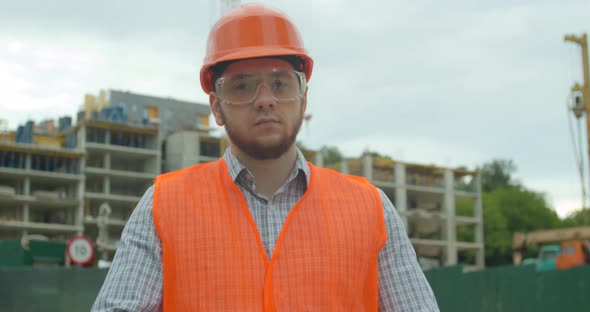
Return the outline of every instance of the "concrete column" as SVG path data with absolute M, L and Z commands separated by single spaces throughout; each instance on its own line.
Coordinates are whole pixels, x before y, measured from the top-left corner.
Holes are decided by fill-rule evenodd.
M 345 174 L 349 174 L 348 161 L 347 159 L 342 159 L 341 164 L 341 172 Z
M 84 198 L 85 188 L 85 179 L 86 159 L 87 158 L 83 157 L 78 160 L 72 160 L 72 162 L 78 166 L 77 171 L 81 176 L 77 186 L 77 194 L 74 195 L 78 199 L 79 203 L 75 213 L 74 220 L 74 224 L 82 227 L 82 230 L 77 232 L 78 235 L 82 235 L 84 231 L 83 223 L 84 217 L 84 206 L 85 202 Z M 81 127 L 78 136 L 78 146 L 83 149 L 85 149 L 86 141 L 86 127 Z
M 362 172 L 363 176 L 367 178 L 370 182 L 371 180 L 372 182 L 373 178 L 372 172 L 373 174 L 372 165 L 372 156 L 368 153 L 366 153 L 363 157 L 363 165 Z
M 444 185 L 445 189 L 443 206 L 446 216 L 446 232 L 447 248 L 446 253 L 447 261 L 446 265 L 456 265 L 458 260 L 457 254 L 456 237 L 456 222 L 454 184 L 454 176 L 453 171 L 449 169 L 445 169 L 444 174 Z
M 407 199 L 406 178 L 405 165 L 402 163 L 396 163 L 394 171 L 395 181 L 395 205 L 404 224 L 406 231 L 408 230 L 407 211 Z
M 22 217 L 21 221 L 26 222 L 30 222 L 30 205 L 29 203 L 25 203 L 22 207 Z M 29 176 L 25 176 L 23 183 L 23 188 L 22 190 L 24 195 L 28 196 L 31 195 L 30 186 L 30 178 Z M 30 168 L 31 160 L 31 155 L 27 153 L 27 168 Z M 28 232 L 25 230 L 22 235 L 28 235 Z
M 86 177 L 84 173 L 86 166 L 86 158 L 82 157 L 76 162 L 78 165 L 78 171 L 80 174 L 81 178 L 78 182 L 78 185 L 73 187 L 78 191 L 74 195 L 75 198 L 78 199 L 78 207 L 76 208 L 76 212 L 74 216 L 74 225 L 82 227 L 82 230 L 77 232 L 78 235 L 82 235 L 84 231 L 84 194 L 86 191 Z
M 194 164 L 198 164 L 201 163 L 201 136 L 197 134 L 194 146 L 194 150 L 187 152 L 189 153 L 184 153 L 184 155 L 197 155 L 199 156 L 196 163 Z M 185 165 L 186 167 L 194 165 L 191 163 L 188 163 Z M 188 145 L 191 146 L 193 145 Z
M 162 159 L 161 151 L 158 151 L 158 153 L 156 157 L 155 162 L 152 166 L 152 169 L 155 174 L 159 174 L 161 173 L 162 165 L 161 167 Z
M 160 137 L 160 131 L 158 127 L 158 134 L 154 139 L 156 143 L 155 144 L 154 149 L 157 150 L 157 154 L 155 162 L 156 162 L 153 166 L 154 171 L 152 171 L 156 174 L 160 174 L 162 170 L 162 158 L 166 155 L 162 155 L 162 148 L 163 141 L 159 139 Z
M 324 165 L 323 162 L 323 158 L 322 154 L 318 151 L 315 156 L 315 160 L 314 161 L 316 166 L 321 167 L 325 166 Z
M 25 203 L 23 206 L 23 216 L 22 221 L 25 222 L 29 222 L 30 220 L 30 208 L 29 203 Z
M 110 194 L 111 190 L 111 181 L 110 176 L 106 175 L 105 177 L 104 175 L 103 186 L 103 190 L 105 194 Z M 111 156 L 110 152 L 107 152 L 104 157 L 104 169 L 109 170 L 111 169 Z
M 80 128 L 77 134 L 77 139 L 76 137 L 77 145 L 78 147 L 84 149 L 86 145 L 86 128 L 85 126 Z
M 26 154 L 25 163 L 25 168 L 26 170 L 30 170 L 32 166 L 32 155 L 30 154 Z
M 104 194 L 110 194 L 111 192 L 111 183 L 110 176 L 106 175 L 105 177 L 104 175 L 103 186 L 103 190 Z
M 477 194 L 476 201 L 475 199 L 474 215 L 477 220 L 477 223 L 475 227 L 475 239 L 476 243 L 480 244 L 481 248 L 477 251 L 476 260 L 476 265 L 481 268 L 485 268 L 485 255 L 484 232 L 483 214 L 482 197 L 481 176 L 479 172 L 475 176 L 475 191 Z
M 27 176 L 24 178 L 23 189 L 23 195 L 31 195 L 30 186 L 30 178 L 31 177 Z
M 110 170 L 111 168 L 111 156 L 110 152 L 106 152 L 108 153 L 105 153 L 103 162 L 103 168 L 107 170 Z
M 84 202 L 85 182 L 85 178 L 82 178 L 78 184 L 77 187 L 77 191 L 76 198 L 78 199 L 79 203 L 77 208 L 76 211 L 74 219 L 74 224 L 77 226 L 82 226 L 82 230 L 83 229 L 84 223 L 85 212 L 84 208 L 85 200 Z M 78 233 L 79 235 L 83 234 L 83 230 L 79 232 Z
M 105 144 L 112 144 L 110 143 L 111 141 L 111 129 L 104 129 L 106 130 L 105 133 Z

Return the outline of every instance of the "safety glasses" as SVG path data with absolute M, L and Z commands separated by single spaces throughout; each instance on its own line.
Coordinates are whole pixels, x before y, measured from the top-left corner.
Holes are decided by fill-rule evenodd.
M 296 100 L 302 98 L 305 93 L 306 87 L 306 83 L 305 74 L 294 70 L 280 69 L 273 69 L 273 70 L 261 72 L 244 72 L 228 74 L 218 79 L 215 84 L 215 90 L 223 102 L 233 105 L 245 105 L 253 102 L 257 97 L 263 84 L 264 84 L 274 100 L 279 101 L 283 101 Z

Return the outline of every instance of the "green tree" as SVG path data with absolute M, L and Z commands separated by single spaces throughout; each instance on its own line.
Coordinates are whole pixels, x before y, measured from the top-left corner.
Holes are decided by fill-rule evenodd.
M 473 199 L 462 199 L 457 201 L 455 207 L 457 216 L 474 217 L 474 206 L 475 204 Z M 457 236 L 457 240 L 465 242 L 471 242 L 475 241 L 474 231 L 471 227 L 463 226 L 457 226 L 457 230 L 456 234 Z
M 388 155 L 384 155 L 377 152 L 372 151 L 368 151 L 369 155 L 373 158 L 383 158 L 391 160 L 393 160 L 393 158 L 392 157 Z M 365 152 L 360 156 L 362 157 L 364 156 L 366 152 Z
M 543 229 L 556 228 L 561 224 L 558 216 L 554 210 L 550 208 L 543 194 L 525 189 L 524 187 L 511 187 L 509 188 L 501 188 L 484 195 L 484 204 L 487 208 L 499 210 L 506 219 L 508 228 L 510 232 L 521 231 L 531 231 L 539 229 Z
M 491 266 L 512 264 L 512 237 L 514 232 L 526 232 L 541 229 L 548 229 L 560 227 L 562 223 L 556 213 L 549 205 L 544 195 L 528 189 L 513 179 L 513 175 L 516 171 L 516 166 L 512 160 L 502 159 L 495 159 L 483 165 L 480 170 L 482 180 L 484 229 L 484 237 L 486 253 L 486 265 Z
M 484 232 L 485 258 L 486 266 L 493 266 L 513 263 L 512 262 L 512 235 L 508 228 L 508 223 L 506 219 L 499 209 L 495 209 L 492 207 L 488 207 L 484 205 L 483 215 L 484 219 Z
M 490 192 L 498 188 L 505 187 L 513 186 L 517 186 L 519 184 L 513 180 L 512 175 L 517 169 L 515 165 L 512 160 L 502 159 L 495 159 L 490 162 L 486 163 L 480 168 L 482 183 L 482 192 Z
M 508 187 L 498 188 L 490 192 L 483 194 L 484 220 L 484 228 L 486 255 L 486 263 L 491 266 L 508 264 L 512 263 L 512 236 L 514 232 L 527 232 L 542 229 L 548 229 L 560 227 L 560 219 L 553 209 L 550 208 L 543 194 L 529 190 L 521 186 Z
M 320 153 L 322 156 L 324 164 L 324 166 L 327 166 L 332 164 L 339 163 L 343 158 L 342 154 L 336 146 L 322 146 L 320 149 Z
M 562 227 L 572 227 L 585 226 L 590 225 L 590 209 L 579 209 L 569 215 L 564 219 L 562 221 Z

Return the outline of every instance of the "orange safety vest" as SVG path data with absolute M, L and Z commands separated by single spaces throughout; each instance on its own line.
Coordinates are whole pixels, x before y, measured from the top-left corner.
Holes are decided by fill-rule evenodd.
M 156 179 L 153 206 L 153 218 L 163 246 L 163 311 L 378 311 L 378 254 L 387 239 L 381 202 L 377 189 L 362 178 L 349 176 L 311 165 L 311 176 L 307 191 L 292 209 L 284 223 L 270 261 L 265 251 L 256 225 L 250 213 L 244 196 L 230 177 L 224 160 L 199 165 L 162 175 Z

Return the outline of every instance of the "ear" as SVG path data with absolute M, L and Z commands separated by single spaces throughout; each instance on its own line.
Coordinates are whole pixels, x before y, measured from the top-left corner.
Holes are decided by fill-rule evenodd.
M 217 125 L 220 126 L 224 126 L 224 124 L 220 105 L 221 105 L 220 101 L 215 92 L 210 92 L 209 96 L 209 100 L 211 111 L 214 116 Z

